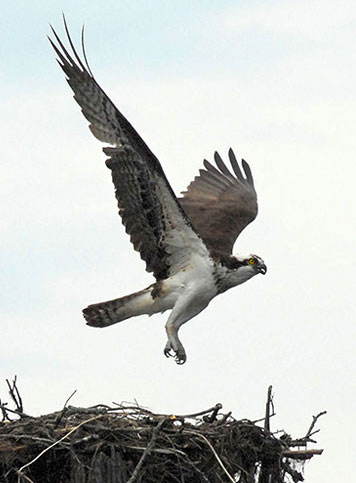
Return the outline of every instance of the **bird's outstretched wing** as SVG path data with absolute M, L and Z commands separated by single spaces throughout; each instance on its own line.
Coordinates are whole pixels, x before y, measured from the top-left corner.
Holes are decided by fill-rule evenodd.
M 186 191 L 182 192 L 183 196 L 179 201 L 192 223 L 207 244 L 212 248 L 220 252 L 231 253 L 236 239 L 244 228 L 255 219 L 257 212 L 257 199 L 252 174 L 248 163 L 242 159 L 243 175 L 232 149 L 229 149 L 229 157 L 234 176 L 216 151 L 214 157 L 217 168 L 204 159 L 205 169 L 200 169 L 200 174 L 191 182 Z
M 59 64 L 67 76 L 67 80 L 74 93 L 74 97 L 80 106 L 84 115 L 89 122 L 91 131 L 97 139 L 115 146 L 103 148 L 109 158 L 106 163 L 111 170 L 121 217 L 135 249 L 140 252 L 141 257 L 146 263 L 146 268 L 159 280 L 171 275 L 188 264 L 192 253 L 208 253 L 206 246 L 191 224 L 169 184 L 158 160 L 131 125 L 115 106 L 98 84 L 92 74 L 88 65 L 83 47 L 84 63 L 81 59 L 75 49 L 64 19 L 67 37 L 72 51 L 72 56 L 68 51 L 53 28 L 52 31 L 57 43 L 49 39 L 59 59 Z

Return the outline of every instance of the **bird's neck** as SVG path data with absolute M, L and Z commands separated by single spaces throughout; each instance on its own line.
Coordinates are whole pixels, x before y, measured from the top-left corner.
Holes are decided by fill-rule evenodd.
M 219 293 L 223 293 L 230 288 L 241 284 L 245 282 L 251 278 L 255 275 L 255 271 L 251 269 L 251 267 L 238 260 L 235 256 L 226 255 L 215 260 L 215 271 L 214 276 L 216 285 Z

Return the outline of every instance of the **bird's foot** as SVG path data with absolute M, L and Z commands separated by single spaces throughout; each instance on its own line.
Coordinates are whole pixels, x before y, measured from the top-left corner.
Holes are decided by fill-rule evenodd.
M 164 349 L 164 355 L 167 357 L 174 357 L 176 363 L 180 365 L 184 364 L 185 363 L 187 358 L 186 355 L 184 348 L 181 343 L 172 343 L 169 339 Z

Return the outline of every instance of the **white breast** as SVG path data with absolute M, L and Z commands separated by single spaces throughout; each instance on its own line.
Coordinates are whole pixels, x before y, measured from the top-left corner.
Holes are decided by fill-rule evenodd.
M 217 291 L 213 275 L 214 271 L 214 265 L 212 260 L 207 257 L 202 257 L 198 255 L 194 255 L 186 266 L 176 274 L 170 277 L 163 282 L 160 300 L 160 311 L 168 310 L 175 306 L 179 299 L 184 300 L 189 298 L 189 305 L 193 313 L 196 313 L 206 307 L 210 301 L 217 293 Z

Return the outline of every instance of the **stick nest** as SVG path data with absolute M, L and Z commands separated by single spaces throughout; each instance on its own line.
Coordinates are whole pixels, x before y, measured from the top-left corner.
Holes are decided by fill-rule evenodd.
M 295 467 L 295 462 L 301 463 L 315 454 L 320 454 L 322 450 L 306 450 L 306 442 L 313 441 L 310 437 L 318 415 L 314 418 L 306 437 L 294 440 L 284 432 L 272 433 L 269 429 L 269 410 L 267 410 L 263 426 L 248 420 L 236 420 L 229 414 L 221 414 L 221 403 L 212 408 L 195 414 L 182 416 L 157 414 L 136 405 L 116 405 L 112 407 L 101 405 L 88 408 L 66 407 L 61 411 L 38 417 L 30 417 L 20 413 L 21 419 L 11 420 L 6 408 L 2 404 L 3 420 L 0 424 L 0 482 L 53 483 L 201 483 L 229 482 L 250 483 L 279 483 L 303 481 L 302 472 Z M 271 406 L 268 400 L 267 409 Z

